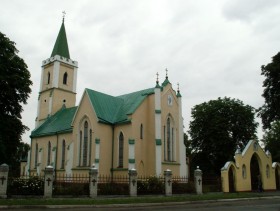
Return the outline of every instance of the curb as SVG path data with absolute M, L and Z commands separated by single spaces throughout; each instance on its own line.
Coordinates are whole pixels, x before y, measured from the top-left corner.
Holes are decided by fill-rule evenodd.
M 125 208 L 133 206 L 134 208 L 137 207 L 142 207 L 161 206 L 165 205 L 169 206 L 176 205 L 195 204 L 208 203 L 225 202 L 246 201 L 259 200 L 276 199 L 280 199 L 280 196 L 266 196 L 262 197 L 258 197 L 244 198 L 224 199 L 209 200 L 205 200 L 178 202 L 171 202 L 151 203 L 121 204 L 100 205 L 0 205 L 0 210 L 3 209 L 60 209 L 65 208 L 63 209 L 72 208 L 120 208 L 124 207 Z

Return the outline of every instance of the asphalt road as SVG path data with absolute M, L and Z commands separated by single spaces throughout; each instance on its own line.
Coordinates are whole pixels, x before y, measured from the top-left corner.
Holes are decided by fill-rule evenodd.
M 147 205 L 143 206 L 143 205 L 138 206 L 132 205 L 122 205 L 102 206 L 82 207 L 80 206 L 63 208 L 58 206 L 51 206 L 52 210 L 56 210 L 65 211 L 63 210 L 72 211 L 77 211 L 75 210 L 84 211 L 92 211 L 90 210 L 99 211 L 126 211 L 130 210 L 137 211 L 147 210 L 160 211 L 169 211 L 186 210 L 190 211 L 194 210 L 196 211 L 200 210 L 205 211 L 259 211 L 263 210 L 268 211 L 280 211 L 280 198 L 270 199 L 256 199 L 231 201 L 231 200 L 215 202 L 209 202 L 201 201 L 203 202 L 185 203 L 170 204 L 160 205 Z M 44 207 L 29 207 L 29 209 L 25 208 L 15 209 L 7 209 L 9 210 L 26 211 L 30 211 L 30 208 L 33 210 L 42 210 Z

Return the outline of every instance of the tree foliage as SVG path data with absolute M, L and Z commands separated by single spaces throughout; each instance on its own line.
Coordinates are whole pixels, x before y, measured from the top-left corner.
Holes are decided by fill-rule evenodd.
M 278 54 L 273 57 L 272 58 L 272 62 L 266 65 L 262 65 L 261 69 L 261 73 L 265 78 L 264 82 L 263 80 L 263 84 L 264 90 L 262 96 L 264 97 L 265 101 L 264 105 L 260 107 L 258 111 L 258 117 L 259 115 L 262 119 L 263 127 L 265 129 L 269 129 L 271 128 L 271 124 L 275 121 L 280 120 L 280 66 L 280 51 Z
M 273 161 L 278 162 L 280 162 L 280 121 L 277 121 L 273 123 L 270 130 L 265 132 L 265 133 L 262 140 L 263 141 L 265 145 L 265 149 L 270 151 Z
M 213 100 L 197 105 L 193 108 L 191 113 L 193 119 L 190 123 L 190 128 L 189 133 L 191 137 L 191 143 L 193 151 L 193 165 L 197 165 L 201 167 L 202 170 L 216 174 L 220 174 L 220 169 L 227 161 L 232 159 L 237 146 L 244 147 L 248 141 L 256 137 L 256 129 L 258 124 L 255 121 L 254 115 L 255 111 L 254 108 L 248 105 L 244 105 L 240 100 L 232 99 L 226 97 L 222 99 Z
M 24 61 L 24 60 L 17 55 L 18 51 L 16 47 L 15 48 L 15 43 L 8 38 L 0 32 L 0 164 L 3 163 L 11 164 L 18 158 L 15 158 L 17 149 L 19 145 L 21 140 L 21 136 L 27 128 L 21 121 L 21 112 L 23 111 L 22 104 L 26 104 L 31 90 L 32 81 L 30 79 L 30 74 Z

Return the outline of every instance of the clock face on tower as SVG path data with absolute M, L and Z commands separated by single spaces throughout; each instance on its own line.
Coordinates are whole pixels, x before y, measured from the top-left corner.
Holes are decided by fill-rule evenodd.
M 167 99 L 167 103 L 170 107 L 172 104 L 172 102 L 173 100 L 171 95 L 168 95 Z

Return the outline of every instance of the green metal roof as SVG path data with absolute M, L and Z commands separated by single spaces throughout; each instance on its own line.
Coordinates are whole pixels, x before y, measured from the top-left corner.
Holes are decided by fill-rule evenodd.
M 55 56 L 56 55 L 62 56 L 66 58 L 70 59 L 70 56 L 68 46 L 66 33 L 64 23 L 64 21 L 63 21 L 58 35 L 52 52 L 51 57 Z
M 100 122 L 108 124 L 121 124 L 131 122 L 127 115 L 133 114 L 147 96 L 154 93 L 154 88 L 149 88 L 151 89 L 147 89 L 131 93 L 115 97 L 99 92 L 89 89 L 85 89 L 93 106 L 98 118 Z M 31 138 L 38 137 L 53 135 L 57 134 L 64 133 L 72 132 L 71 124 L 77 109 L 77 107 L 68 108 L 62 107 L 59 111 L 52 116 L 47 119 L 43 124 L 31 132 Z
M 88 89 L 85 90 L 88 94 L 91 102 L 100 121 L 104 123 L 115 124 L 119 124 L 129 122 L 130 120 L 127 116 L 134 113 L 134 112 L 147 96 L 154 93 L 154 88 L 147 89 L 131 93 L 115 97 L 103 93 Z
M 57 134 L 62 133 L 72 132 L 71 122 L 77 109 L 77 107 L 73 107 L 69 108 L 62 107 L 59 111 L 52 116 L 47 119 L 43 124 L 31 132 L 31 138 Z

